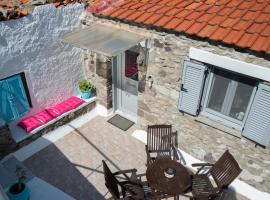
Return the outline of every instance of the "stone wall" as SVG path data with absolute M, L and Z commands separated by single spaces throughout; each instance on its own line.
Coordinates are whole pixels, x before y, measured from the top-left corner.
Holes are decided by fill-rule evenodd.
M 193 47 L 217 54 L 266 67 L 270 67 L 269 59 L 262 57 L 258 57 L 248 53 L 240 52 L 235 49 L 218 44 L 214 45 L 205 40 L 200 40 L 182 35 L 177 35 L 154 31 L 156 30 L 148 30 L 150 34 L 151 47 L 150 49 L 148 66 L 140 72 L 144 78 L 152 74 L 154 81 L 151 89 L 148 84 L 144 84 L 144 89 L 139 91 L 138 101 L 138 116 L 139 114 L 138 124 L 145 129 L 147 125 L 163 123 L 173 124 L 173 129 L 178 130 L 178 141 L 179 147 L 188 153 L 201 160 L 210 161 L 217 160 L 226 149 L 229 149 L 241 166 L 243 170 L 240 176 L 241 179 L 262 191 L 270 192 L 270 152 L 269 147 L 265 149 L 244 138 L 240 139 L 209 126 L 203 124 L 196 121 L 197 118 L 189 115 L 180 113 L 177 107 L 184 60 L 188 58 L 189 48 Z M 145 31 L 146 29 L 106 19 L 96 18 L 89 14 L 83 18 L 83 22 L 90 25 L 94 21 L 111 24 L 135 31 Z M 147 83 L 147 80 L 141 80 L 142 82 Z
M 101 55 L 88 51 L 86 52 L 85 53 L 85 61 L 84 68 L 87 79 L 96 86 L 96 93 L 98 100 L 99 103 L 104 106 L 108 109 L 112 108 L 112 63 L 110 58 L 105 56 Z

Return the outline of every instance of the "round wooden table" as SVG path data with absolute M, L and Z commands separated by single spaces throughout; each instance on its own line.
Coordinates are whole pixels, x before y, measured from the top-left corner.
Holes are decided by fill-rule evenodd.
M 165 158 L 158 158 L 150 165 L 147 168 L 146 174 L 147 180 L 150 186 L 160 192 L 162 192 L 171 195 L 179 195 L 184 193 L 190 188 L 191 184 L 191 179 L 189 171 L 181 164 L 167 157 Z

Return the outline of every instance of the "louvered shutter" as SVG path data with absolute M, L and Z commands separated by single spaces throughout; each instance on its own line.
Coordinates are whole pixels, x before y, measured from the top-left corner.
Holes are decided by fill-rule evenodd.
M 264 146 L 268 146 L 270 139 L 270 86 L 264 85 L 265 84 L 260 84 L 257 91 L 253 102 L 245 124 L 243 132 L 243 136 L 244 136 Z
M 10 93 L 12 97 L 12 105 L 16 113 L 16 118 L 17 118 L 25 114 L 29 111 L 30 107 L 28 101 L 25 91 L 25 89 L 21 79 L 21 77 L 19 74 L 8 79 L 7 80 L 10 91 Z
M 10 95 L 9 88 L 7 82 L 7 81 L 3 80 L 5 81 L 0 81 L 0 112 L 1 118 L 5 120 L 6 122 L 10 122 L 10 121 L 15 119 L 15 111 L 13 107 L 12 106 L 12 96 Z
M 199 64 L 193 63 L 189 61 L 184 61 L 184 66 L 182 78 L 182 82 L 180 90 L 179 104 L 178 105 L 179 110 L 193 115 L 197 115 L 201 97 L 203 86 L 205 75 L 205 66 Z

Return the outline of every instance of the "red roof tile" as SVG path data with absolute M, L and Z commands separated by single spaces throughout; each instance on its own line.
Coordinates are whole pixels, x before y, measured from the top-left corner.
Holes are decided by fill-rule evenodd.
M 237 43 L 238 46 L 243 47 L 251 47 L 254 43 L 258 36 L 257 34 L 253 34 L 245 33 Z
M 158 20 L 155 24 L 155 26 L 160 27 L 165 26 L 168 22 L 172 20 L 173 17 L 169 16 L 171 17 L 167 16 L 164 16 Z
M 109 7 L 102 10 L 97 9 L 91 10 L 96 16 L 101 15 L 146 25 L 151 25 L 154 27 L 161 27 L 165 29 L 171 30 L 214 40 L 244 48 L 248 48 L 254 51 L 264 52 L 269 55 L 270 49 L 270 0 L 100 0 L 103 1 L 108 1 L 112 2 Z
M 164 26 L 164 28 L 169 29 L 173 29 L 184 20 L 183 18 L 179 19 L 181 18 L 174 18 Z

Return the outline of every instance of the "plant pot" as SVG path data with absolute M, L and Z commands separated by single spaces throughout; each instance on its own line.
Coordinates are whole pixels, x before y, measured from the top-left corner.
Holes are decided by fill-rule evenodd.
M 92 95 L 92 91 L 90 89 L 89 91 L 81 92 L 81 98 L 85 99 L 89 99 Z
M 30 196 L 30 191 L 28 187 L 23 183 L 21 183 L 22 185 L 22 189 L 20 191 L 17 189 L 15 188 L 18 188 L 18 183 L 17 183 L 13 185 L 9 188 L 9 189 L 7 193 L 8 196 L 10 200 L 29 200 Z

